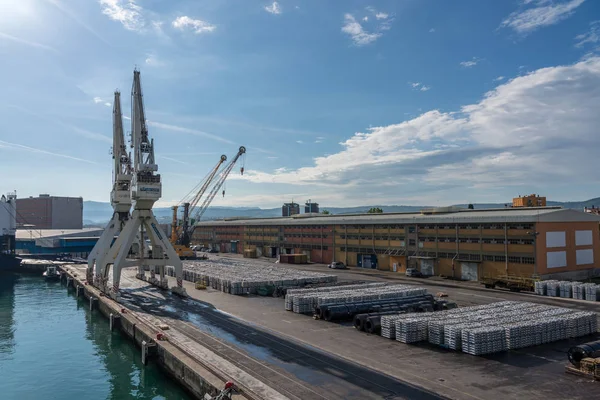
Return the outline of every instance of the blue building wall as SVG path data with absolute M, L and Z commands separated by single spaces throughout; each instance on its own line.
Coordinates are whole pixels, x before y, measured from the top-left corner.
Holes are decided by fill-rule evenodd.
M 59 239 L 59 247 L 46 247 L 36 246 L 34 239 L 30 240 L 18 240 L 16 243 L 16 250 L 32 254 L 59 254 L 70 253 L 79 256 L 86 256 L 93 248 L 97 241 L 97 239 L 71 240 L 69 240 L 62 238 L 64 239 Z

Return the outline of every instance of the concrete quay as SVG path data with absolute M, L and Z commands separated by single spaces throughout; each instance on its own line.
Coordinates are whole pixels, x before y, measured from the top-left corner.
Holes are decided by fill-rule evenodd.
M 200 399 L 207 393 L 214 396 L 224 387 L 225 383 L 233 377 L 241 393 L 233 395 L 232 400 L 250 399 L 254 400 L 263 399 L 286 400 L 288 398 L 232 365 L 201 345 L 195 345 L 181 339 L 180 333 L 170 328 L 166 329 L 159 320 L 152 320 L 146 315 L 137 313 L 105 296 L 97 289 L 85 281 L 85 265 L 65 265 L 61 267 L 68 288 L 77 291 L 77 295 L 85 297 L 90 303 L 90 308 L 97 309 L 110 320 L 111 326 L 121 331 L 134 341 L 142 350 L 140 356 L 150 362 L 156 362 L 188 391 L 193 396 Z M 163 335 L 163 339 L 158 339 L 157 334 Z M 144 349 L 148 349 L 144 355 Z

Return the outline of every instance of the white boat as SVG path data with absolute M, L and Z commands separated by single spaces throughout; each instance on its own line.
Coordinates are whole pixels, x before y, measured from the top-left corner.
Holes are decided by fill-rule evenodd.
M 47 280 L 56 280 L 60 279 L 60 273 L 57 268 L 56 266 L 48 266 L 45 272 L 44 270 L 43 277 Z

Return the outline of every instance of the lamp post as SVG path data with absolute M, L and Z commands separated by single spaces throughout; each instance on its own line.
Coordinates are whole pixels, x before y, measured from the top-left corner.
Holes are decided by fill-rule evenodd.
M 536 239 L 539 234 L 539 232 L 535 231 L 531 232 L 527 232 L 527 235 L 531 236 L 533 238 L 534 256 L 534 275 L 537 275 L 537 258 Z

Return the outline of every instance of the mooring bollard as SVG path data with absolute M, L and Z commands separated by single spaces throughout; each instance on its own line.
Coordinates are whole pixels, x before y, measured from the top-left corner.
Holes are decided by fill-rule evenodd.
M 73 278 L 69 277 L 67 277 L 67 288 L 71 288 L 69 287 L 73 286 Z
M 76 293 L 77 297 L 81 297 L 83 294 L 83 286 L 78 285 L 76 289 Z
M 112 313 L 111 313 L 109 317 L 109 321 L 110 331 L 112 331 L 118 326 L 116 325 L 120 323 L 120 315 L 116 315 Z
M 142 341 L 142 364 L 145 365 L 147 364 L 147 358 L 148 348 L 147 343 L 146 341 Z
M 98 299 L 94 297 L 90 296 L 89 301 L 89 308 L 91 312 L 93 310 L 95 301 L 99 300 Z

